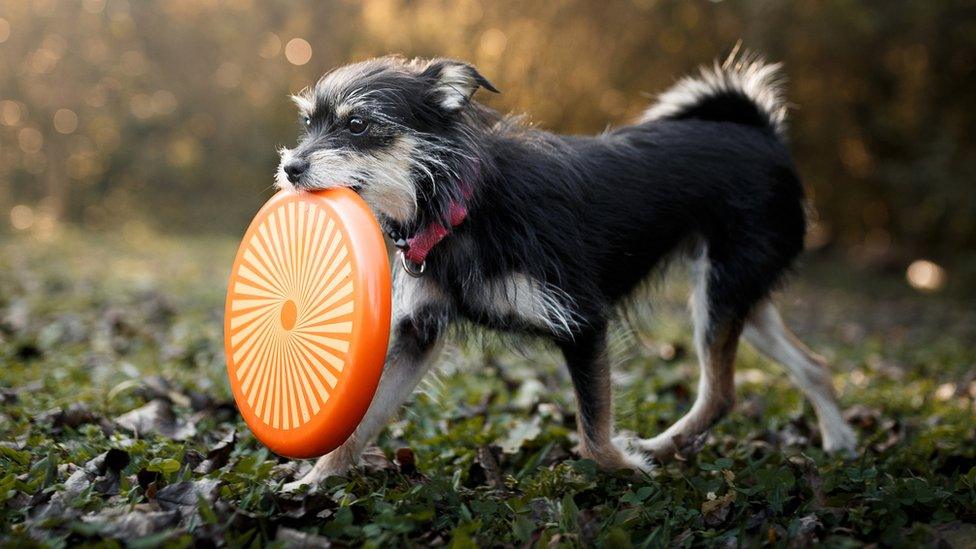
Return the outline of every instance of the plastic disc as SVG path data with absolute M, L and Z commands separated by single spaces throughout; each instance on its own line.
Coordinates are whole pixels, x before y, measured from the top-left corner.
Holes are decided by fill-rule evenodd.
M 300 458 L 318 456 L 335 449 L 351 435 L 368 408 L 382 372 L 389 338 L 391 303 L 390 269 L 383 234 L 366 204 L 349 188 L 310 192 L 280 191 L 261 208 L 245 233 L 232 268 L 225 307 L 224 336 L 228 375 L 238 408 L 255 436 L 273 451 L 284 456 Z

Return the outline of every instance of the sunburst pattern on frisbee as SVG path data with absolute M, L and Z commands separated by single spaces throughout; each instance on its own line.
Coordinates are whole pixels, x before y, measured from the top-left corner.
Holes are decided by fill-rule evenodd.
M 306 424 L 320 412 L 335 388 L 346 363 L 353 331 L 356 285 L 346 241 L 329 211 L 313 202 L 286 201 L 271 210 L 244 242 L 232 276 L 228 308 L 229 366 L 244 395 L 238 406 L 248 406 L 258 420 L 275 430 L 291 430 Z

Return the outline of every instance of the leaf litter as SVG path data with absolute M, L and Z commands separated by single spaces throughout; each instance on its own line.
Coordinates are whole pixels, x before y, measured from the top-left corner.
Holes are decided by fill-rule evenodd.
M 944 333 L 937 320 L 946 303 L 908 303 L 913 311 L 929 306 L 926 323 L 899 332 L 900 343 L 879 346 L 897 325 L 875 320 L 876 310 L 890 313 L 893 305 L 864 298 L 860 285 L 822 300 L 818 289 L 801 285 L 786 311 L 831 359 L 849 420 L 861 438 L 860 456 L 850 461 L 821 452 L 815 417 L 778 369 L 745 349 L 740 357 L 739 407 L 710 432 L 681 443 L 678 459 L 642 476 L 603 473 L 577 454 L 571 387 L 549 349 L 529 343 L 514 353 L 490 340 L 455 344 L 456 368 L 444 370 L 437 391 L 452 398 L 416 394 L 406 415 L 365 452 L 362 465 L 307 492 L 282 493 L 281 486 L 306 474 L 312 463 L 279 458 L 256 442 L 236 412 L 224 377 L 219 325 L 224 272 L 215 266 L 214 243 L 175 246 L 164 252 L 101 246 L 82 240 L 90 262 L 63 278 L 65 250 L 6 243 L 0 252 L 23 258 L 0 267 L 0 458 L 0 540 L 5 544 L 95 544 L 110 540 L 124 544 L 329 546 L 450 544 L 566 546 L 820 544 L 938 544 L 967 548 L 976 532 L 976 452 L 974 350 Z M 681 297 L 663 307 L 633 341 L 648 342 L 616 360 L 625 381 L 617 386 L 617 418 L 622 428 L 643 437 L 655 434 L 690 407 L 696 379 Z M 131 284 L 117 266 L 121 259 L 157 264 L 200 264 L 194 280 L 158 278 L 151 287 Z M 53 311 L 38 288 L 57 278 L 64 304 Z M 232 254 L 233 242 L 218 245 L 225 260 Z

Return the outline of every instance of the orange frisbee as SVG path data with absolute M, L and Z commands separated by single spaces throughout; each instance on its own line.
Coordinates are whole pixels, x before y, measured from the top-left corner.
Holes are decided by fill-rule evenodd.
M 371 402 L 383 369 L 390 332 L 391 296 L 390 272 L 384 237 L 373 215 L 359 196 L 349 189 L 337 188 L 324 191 L 302 192 L 281 191 L 269 200 L 254 217 L 241 242 L 230 276 L 225 307 L 224 336 L 228 374 L 236 403 L 248 426 L 260 441 L 280 455 L 298 458 L 320 456 L 338 447 L 353 433 Z

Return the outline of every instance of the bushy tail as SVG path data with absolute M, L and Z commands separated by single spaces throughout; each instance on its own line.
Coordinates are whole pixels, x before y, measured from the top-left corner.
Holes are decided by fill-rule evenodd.
M 726 121 L 770 129 L 781 138 L 785 136 L 787 106 L 783 97 L 782 88 L 783 79 L 780 72 L 781 63 L 768 64 L 759 56 L 746 52 L 739 56 L 739 45 L 721 65 L 716 61 L 712 67 L 704 66 L 699 69 L 699 74 L 685 77 L 659 96 L 657 102 L 647 109 L 639 122 L 667 119 L 696 119 L 716 121 Z

